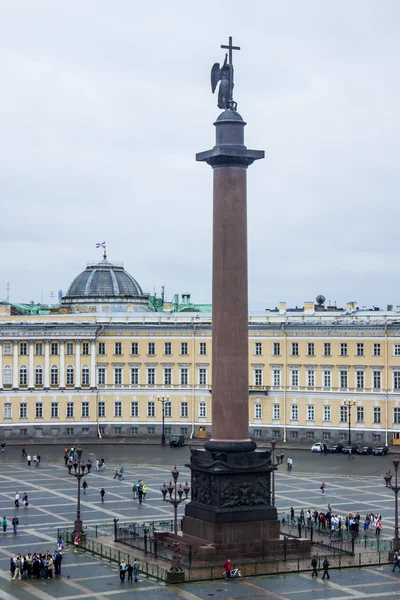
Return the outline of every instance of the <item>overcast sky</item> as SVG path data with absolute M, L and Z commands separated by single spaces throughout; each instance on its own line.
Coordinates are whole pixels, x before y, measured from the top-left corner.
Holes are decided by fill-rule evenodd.
M 289 305 L 299 305 L 321 294 L 341 305 L 350 299 L 368 305 L 400 304 L 400 199 L 400 4 L 398 0 L 286 1 L 258 0 L 142 2 L 131 0 L 2 0 L 0 7 L 0 144 L 0 298 L 6 295 L 6 282 L 10 282 L 10 301 L 41 301 L 50 301 L 49 292 L 65 291 L 85 265 L 102 257 L 95 244 L 106 239 L 109 259 L 122 262 L 146 292 L 165 285 L 168 299 L 175 293 L 190 292 L 194 302 L 211 302 L 212 169 L 195 161 L 195 153 L 214 146 L 214 121 L 219 112 L 209 86 L 211 64 L 225 57 L 220 47 L 231 34 L 242 50 L 235 53 L 235 93 L 239 111 L 248 124 L 245 131 L 247 147 L 266 150 L 266 160 L 255 163 L 248 171 L 249 307 L 257 311 L 286 300 Z

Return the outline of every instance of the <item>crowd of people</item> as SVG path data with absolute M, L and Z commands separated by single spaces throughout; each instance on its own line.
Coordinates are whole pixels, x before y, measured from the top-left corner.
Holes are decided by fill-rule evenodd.
M 305 511 L 301 509 L 298 517 L 295 516 L 295 512 L 293 507 L 290 508 L 290 516 L 288 517 L 285 511 L 282 512 L 281 521 L 283 525 L 289 522 L 290 518 L 290 523 L 314 529 L 320 532 L 340 533 L 343 532 L 354 532 L 355 536 L 359 534 L 361 528 L 366 532 L 375 528 L 375 536 L 380 536 L 382 529 L 382 517 L 380 513 L 368 513 L 360 526 L 361 517 L 359 512 L 351 513 L 344 516 L 335 513 L 328 503 L 328 511 L 323 511 L 313 510 L 309 509 Z
M 63 540 L 60 537 L 57 544 L 57 548 L 52 554 L 49 550 L 44 553 L 37 552 L 24 554 L 12 554 L 10 561 L 10 570 L 11 580 L 28 578 L 41 579 L 51 579 L 56 575 L 61 575 L 61 566 L 63 558 L 64 546 Z

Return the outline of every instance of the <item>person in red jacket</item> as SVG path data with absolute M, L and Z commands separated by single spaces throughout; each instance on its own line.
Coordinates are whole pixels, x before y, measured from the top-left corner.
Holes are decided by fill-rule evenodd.
M 232 565 L 230 559 L 229 559 L 225 562 L 224 566 L 225 570 L 225 575 L 226 581 L 229 581 L 231 575 Z

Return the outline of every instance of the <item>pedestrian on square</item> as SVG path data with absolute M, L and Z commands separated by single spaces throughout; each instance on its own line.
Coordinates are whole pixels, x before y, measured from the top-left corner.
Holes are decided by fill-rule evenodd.
M 326 486 L 325 482 L 322 482 L 322 483 L 320 487 L 322 495 L 324 495 Z
M 131 581 L 132 583 L 133 568 L 133 566 L 129 563 L 128 562 L 127 569 L 128 576 L 127 580 L 128 582 Z
M 318 560 L 316 556 L 317 555 L 314 555 L 311 561 L 311 565 L 313 569 L 312 573 L 312 577 L 316 576 L 317 578 L 318 576 L 317 566 L 318 564 Z
M 31 456 L 29 453 L 27 456 L 27 464 L 29 468 L 31 465 Z
M 382 526 L 382 524 L 381 519 L 378 519 L 375 524 L 375 532 L 376 536 L 380 537 Z
M 138 582 L 138 577 L 140 565 L 139 561 L 136 559 L 135 558 L 133 565 L 134 582 Z
M 17 577 L 17 579 L 21 579 L 22 577 L 21 573 L 22 569 L 22 565 L 21 556 L 19 553 L 16 558 L 15 565 L 15 570 L 14 575 L 12 578 L 14 581 Z
M 290 515 L 292 525 L 294 522 L 295 524 L 295 514 L 294 509 L 292 506 L 290 509 Z
M 396 566 L 398 567 L 400 573 L 400 560 L 399 553 L 397 550 L 394 554 L 393 559 L 393 565 L 392 572 L 395 572 Z
M 143 484 L 142 488 L 143 492 L 143 501 L 146 497 L 148 489 L 146 485 Z
M 75 545 L 74 552 L 77 553 L 78 551 L 78 549 L 80 541 L 79 535 L 76 535 L 74 538 L 74 547 Z
M 84 491 L 84 494 L 86 494 L 86 490 L 88 487 L 88 485 L 85 479 L 82 484 L 82 487 Z
M 132 487 L 133 499 L 133 500 L 137 499 L 137 487 L 135 483 Z
M 105 491 L 103 487 L 100 491 L 101 498 L 101 502 L 105 503 L 104 502 L 104 499 Z
M 17 517 L 15 516 L 12 520 L 13 531 L 15 535 L 17 532 L 17 526 L 19 525 L 19 521 Z
M 326 576 L 329 580 L 330 579 L 329 570 L 329 564 L 330 564 L 328 559 L 325 555 L 325 558 L 323 562 L 323 574 L 322 579 L 325 579 Z
M 61 551 L 59 547 L 55 555 L 54 561 L 55 571 L 55 575 L 61 575 L 61 565 L 63 557 L 62 551 Z
M 22 448 L 22 458 L 26 458 L 27 454 L 26 451 L 26 447 L 25 444 Z
M 10 573 L 11 581 L 12 579 L 13 581 L 16 568 L 16 555 L 14 554 L 13 553 L 10 559 Z
M 2 452 L 4 452 L 5 448 L 5 441 L 3 441 L 2 440 L 1 445 Z
M 138 494 L 139 504 L 142 504 L 143 496 L 143 489 L 141 485 L 138 489 Z
M 115 470 L 114 479 L 114 480 L 118 478 L 119 478 L 120 470 L 119 465 L 117 465 Z
M 33 456 L 33 462 L 36 468 L 37 464 L 37 456 L 35 453 Z
M 20 498 L 18 490 L 15 495 L 15 501 L 14 499 L 15 507 L 18 508 L 19 508 L 19 500 Z
M 41 456 L 38 452 L 37 457 L 37 461 L 36 466 L 37 468 L 40 464 L 41 460 Z
M 3 533 L 5 534 L 7 531 L 8 522 L 5 516 L 4 516 L 2 520 Z
M 64 543 L 61 536 L 60 536 L 57 543 L 58 548 L 58 552 L 60 552 L 62 553 L 64 549 Z
M 287 515 L 286 517 L 286 512 L 284 511 L 283 510 L 281 519 L 282 525 L 285 525 L 286 523 Z
M 123 481 L 125 479 L 124 474 L 124 469 L 123 465 L 121 465 L 119 470 L 119 474 L 118 477 L 120 481 Z
M 230 580 L 232 567 L 232 564 L 229 558 L 225 563 L 224 565 L 225 571 L 225 578 L 227 582 Z
M 352 454 L 352 449 L 350 446 L 348 454 L 348 459 L 354 459 L 354 456 Z
M 125 575 L 127 570 L 127 566 L 125 562 L 121 560 L 119 574 L 121 582 L 124 582 L 125 580 Z

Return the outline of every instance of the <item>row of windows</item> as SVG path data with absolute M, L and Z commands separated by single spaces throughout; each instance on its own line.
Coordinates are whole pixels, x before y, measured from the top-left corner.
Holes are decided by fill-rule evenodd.
M 59 355 L 60 346 L 59 342 L 51 342 L 49 348 L 50 355 Z M 65 349 L 66 355 L 74 355 L 75 351 L 75 344 L 72 342 L 65 342 Z M 3 347 L 3 354 L 6 356 L 12 356 L 12 342 L 4 342 Z M 148 356 L 156 356 L 156 342 L 148 342 L 147 349 Z M 90 355 L 90 342 L 81 342 L 81 355 Z M 24 356 L 28 355 L 28 342 L 21 342 L 19 345 L 19 354 Z M 44 356 L 43 348 L 44 344 L 41 342 L 35 342 L 35 352 L 36 356 Z M 122 342 L 114 342 L 114 355 L 123 355 L 123 349 Z M 164 342 L 164 355 L 168 356 L 172 355 L 172 342 Z M 181 342 L 180 347 L 180 355 L 188 356 L 188 342 Z M 131 342 L 131 355 L 139 355 L 139 342 Z M 199 355 L 207 355 L 207 342 L 199 342 Z M 98 355 L 106 355 L 106 343 L 101 341 L 98 345 Z
M 90 418 L 90 403 L 84 400 L 81 404 L 81 418 Z M 113 417 L 122 417 L 123 406 L 122 401 L 114 401 Z M 75 418 L 75 402 L 70 401 L 66 405 L 66 418 Z M 130 416 L 134 418 L 139 418 L 139 403 L 136 401 L 131 401 L 130 408 Z M 201 401 L 198 406 L 198 418 L 207 418 L 207 402 Z M 152 401 L 147 401 L 147 417 L 156 417 L 156 402 Z M 52 402 L 50 406 L 50 412 L 51 418 L 59 418 L 60 414 L 58 402 Z M 180 418 L 187 418 L 188 414 L 189 406 L 187 401 L 180 401 Z M 24 402 L 19 404 L 19 418 L 28 418 L 28 404 Z M 163 403 L 165 418 L 172 418 L 172 404 L 169 400 Z M 103 401 L 98 401 L 98 417 L 102 418 L 106 417 L 106 403 Z M 43 402 L 35 402 L 35 418 L 43 418 Z M 12 403 L 4 403 L 4 419 L 12 419 Z
M 355 356 L 362 357 L 366 356 L 365 351 L 365 345 L 362 341 L 355 344 Z M 325 342 L 323 345 L 322 355 L 326 357 L 332 357 L 332 342 Z M 339 356 L 349 356 L 349 342 L 342 342 L 339 347 Z M 315 342 L 306 342 L 306 355 L 311 357 L 315 355 Z M 281 342 L 274 342 L 272 345 L 272 355 L 277 356 L 281 356 Z M 372 356 L 377 357 L 383 356 L 381 355 L 381 343 L 373 343 Z M 299 347 L 299 342 L 291 342 L 291 356 L 300 356 Z M 262 356 L 262 342 L 255 342 L 254 347 L 254 355 L 258 356 Z M 393 343 L 393 356 L 400 356 L 400 343 Z
M 364 342 L 357 342 L 355 345 L 355 356 L 361 357 L 365 357 L 365 346 Z M 341 342 L 339 348 L 339 356 L 349 356 L 349 342 Z M 147 342 L 147 355 L 155 357 L 157 348 L 156 342 Z M 328 357 L 332 356 L 332 342 L 324 342 L 322 355 Z M 306 356 L 315 356 L 315 342 L 308 342 L 306 345 Z M 381 343 L 373 343 L 372 357 L 381 357 Z M 59 355 L 59 342 L 50 342 L 50 355 Z M 90 355 L 90 342 L 81 342 L 81 355 Z M 281 342 L 274 342 L 272 345 L 272 354 L 278 357 L 281 353 Z M 300 356 L 299 347 L 299 342 L 291 342 L 291 356 Z M 123 347 L 122 342 L 114 342 L 114 355 L 123 355 Z M 254 342 L 254 355 L 261 356 L 263 352 L 262 342 Z M 3 351 L 4 355 L 12 355 L 12 342 L 4 342 L 3 347 Z M 21 342 L 19 345 L 19 351 L 20 355 L 28 355 L 28 342 Z M 139 342 L 131 342 L 131 355 L 139 355 L 140 351 Z M 38 357 L 43 355 L 43 342 L 35 342 L 35 353 Z M 66 355 L 74 355 L 75 345 L 73 342 L 66 342 Z M 164 355 L 168 356 L 172 355 L 172 342 L 164 342 Z M 106 342 L 98 342 L 98 355 L 106 355 Z M 207 355 L 207 342 L 199 342 L 199 355 Z M 188 355 L 188 342 L 181 342 L 180 347 L 180 355 Z M 400 343 L 393 343 L 393 356 L 400 356 Z
M 365 370 L 356 370 L 354 377 L 354 387 L 357 389 L 365 389 L 367 381 Z M 373 370 L 370 381 L 372 389 L 382 389 L 382 372 L 378 370 Z M 338 387 L 348 389 L 349 385 L 349 374 L 347 369 L 339 369 L 338 380 Z M 321 386 L 325 388 L 331 388 L 333 385 L 332 371 L 329 369 L 324 369 L 322 372 Z M 313 388 L 317 386 L 316 371 L 313 369 L 306 369 L 306 386 Z M 299 369 L 290 369 L 290 387 L 299 387 L 300 383 L 300 374 Z M 281 369 L 273 369 L 272 372 L 271 382 L 272 386 L 279 387 L 283 384 L 281 383 L 282 377 Z M 259 368 L 254 368 L 254 385 L 259 386 L 263 386 L 263 369 Z M 393 371 L 392 376 L 392 389 L 400 389 L 400 371 Z
M 12 366 L 6 365 L 3 369 L 3 386 L 12 386 Z M 123 385 L 123 367 L 115 367 L 113 371 L 113 385 Z M 66 367 L 66 386 L 75 385 L 75 367 L 71 365 Z M 19 386 L 28 386 L 28 370 L 26 366 L 19 367 Z M 149 367 L 146 371 L 146 381 L 147 385 L 156 385 L 156 367 Z M 84 365 L 81 369 L 81 385 L 90 385 L 90 366 Z M 43 386 L 43 366 L 36 366 L 34 373 L 34 385 L 39 386 Z M 138 367 L 132 367 L 130 370 L 130 384 L 135 385 L 140 385 L 140 371 Z M 179 383 L 184 386 L 189 385 L 189 368 L 182 367 L 179 372 Z M 107 372 L 105 367 L 99 367 L 97 370 L 97 383 L 100 385 L 107 385 L 107 380 L 106 376 Z M 59 368 L 54 365 L 50 369 L 50 385 L 59 385 Z M 172 368 L 163 368 L 163 385 L 172 385 Z M 198 368 L 198 385 L 207 385 L 207 368 Z
M 44 383 L 44 370 L 42 366 L 37 366 L 34 371 L 34 386 L 42 386 Z M 12 367 L 8 365 L 3 367 L 3 386 L 12 386 Z M 28 385 L 28 368 L 24 365 L 19 368 L 19 386 L 23 387 Z M 53 386 L 59 385 L 59 368 L 54 364 L 50 369 L 50 384 Z M 81 369 L 81 385 L 90 385 L 90 366 L 84 365 Z M 73 366 L 68 366 L 66 369 L 66 385 L 74 385 L 75 381 L 75 370 Z
M 332 407 L 329 405 L 324 405 L 322 411 L 323 421 L 328 421 L 329 423 L 332 419 Z M 306 416 L 308 421 L 315 421 L 315 415 L 316 413 L 314 404 L 308 404 L 306 407 Z M 346 423 L 348 419 L 348 407 L 343 405 L 339 407 L 339 419 L 341 423 Z M 290 419 L 295 421 L 299 420 L 299 404 L 292 404 L 290 408 Z M 374 407 L 373 412 L 373 424 L 381 424 L 382 412 L 380 407 Z M 281 405 L 276 403 L 272 405 L 272 418 L 279 421 L 281 417 Z M 360 406 L 356 407 L 356 423 L 364 423 L 364 407 Z M 262 419 L 262 405 L 257 402 L 254 406 L 254 418 L 258 419 Z M 400 424 L 400 408 L 393 408 L 393 422 L 396 424 Z

